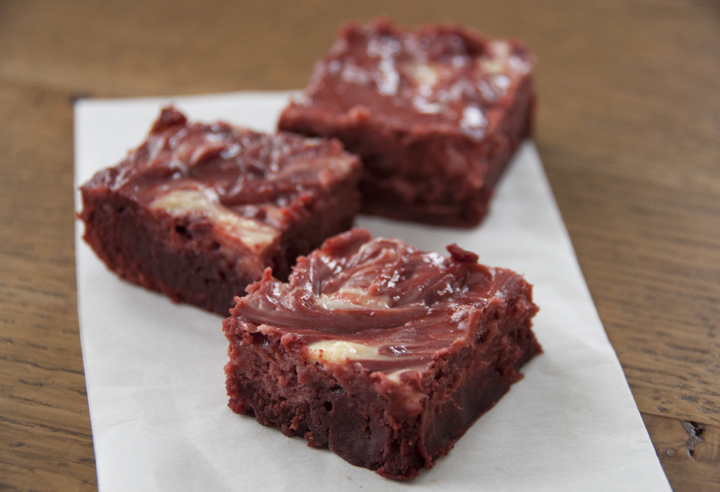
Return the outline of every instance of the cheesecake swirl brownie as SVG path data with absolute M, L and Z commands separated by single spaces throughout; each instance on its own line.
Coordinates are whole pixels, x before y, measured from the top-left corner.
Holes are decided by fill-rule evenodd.
M 348 150 L 361 156 L 363 163 L 361 186 L 363 212 L 392 218 L 444 225 L 467 226 L 477 225 L 486 213 L 492 190 L 521 140 L 529 134 L 533 110 L 532 57 L 522 43 L 516 40 L 491 40 L 473 31 L 451 26 L 427 26 L 414 31 L 406 31 L 385 20 L 379 20 L 365 27 L 354 24 L 342 28 L 328 55 L 316 65 L 308 87 L 282 114 L 278 128 L 307 135 L 339 138 Z
M 360 164 L 356 156 L 344 152 L 340 142 L 306 138 L 282 132 L 274 135 L 259 133 L 220 122 L 211 124 L 191 123 L 176 108 L 164 108 L 144 142 L 117 166 L 99 172 L 81 188 L 83 209 L 79 216 L 85 223 L 85 239 L 107 266 L 121 277 L 144 287 L 161 292 L 177 302 L 185 302 L 227 316 L 234 299 L 250 283 L 260 278 L 265 268 L 271 267 L 278 278 L 286 278 L 298 255 L 309 253 L 328 237 L 350 228 L 359 207 L 357 185 Z
M 262 280 L 251 285 L 223 324 L 229 343 L 229 362 L 225 368 L 230 407 L 237 413 L 253 416 L 262 424 L 277 427 L 287 436 L 303 436 L 312 447 L 327 447 L 352 464 L 365 467 L 393 479 L 410 479 L 450 450 L 479 416 L 492 407 L 522 375 L 518 369 L 542 350 L 531 329 L 531 319 L 539 309 L 532 303 L 531 286 L 520 276 L 512 271 L 478 265 L 476 255 L 451 244 L 449 257 L 422 252 L 396 239 L 372 239 L 366 230 L 356 229 L 327 240 L 320 249 L 299 259 L 287 283 L 279 282 L 267 269 Z

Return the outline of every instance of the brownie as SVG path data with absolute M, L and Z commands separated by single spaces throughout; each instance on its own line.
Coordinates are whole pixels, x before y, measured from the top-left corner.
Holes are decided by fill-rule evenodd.
M 164 108 L 145 141 L 116 166 L 99 172 L 81 188 L 83 209 L 79 216 L 85 223 L 85 240 L 112 271 L 121 277 L 144 287 L 163 293 L 176 302 L 185 302 L 227 317 L 235 296 L 244 292 L 246 285 L 260 278 L 265 268 L 271 267 L 278 278 L 286 278 L 298 255 L 309 253 L 328 237 L 350 228 L 359 207 L 357 185 L 360 169 L 359 158 L 345 152 L 338 141 L 311 139 L 283 132 L 271 135 L 236 127 L 224 122 L 209 124 L 189 123 L 184 115 L 172 107 Z
M 492 407 L 522 376 L 518 369 L 542 350 L 531 329 L 531 319 L 538 309 L 532 302 L 532 288 L 521 276 L 509 270 L 478 265 L 477 256 L 454 245 L 449 246 L 450 257 L 420 251 L 396 239 L 372 239 L 366 230 L 354 229 L 327 240 L 319 250 L 299 259 L 287 283 L 278 282 L 267 269 L 262 280 L 248 287 L 248 295 L 240 299 L 223 326 L 229 342 L 229 362 L 225 367 L 230 408 L 237 413 L 253 416 L 262 424 L 279 428 L 286 436 L 303 436 L 313 448 L 327 447 L 349 462 L 373 470 L 386 477 L 401 480 L 413 478 L 424 467 L 432 467 L 438 457 L 447 453 L 478 417 Z
M 531 73 L 534 60 L 519 40 L 491 40 L 476 32 L 453 26 L 428 26 L 406 32 L 387 20 L 378 20 L 365 27 L 351 24 L 341 29 L 328 55 L 316 65 L 308 85 L 303 94 L 284 109 L 278 128 L 310 136 L 334 137 L 340 139 L 348 150 L 361 156 L 364 168 L 360 183 L 363 212 L 397 219 L 452 226 L 466 227 L 478 224 L 486 213 L 494 186 L 521 141 L 530 134 L 534 100 Z

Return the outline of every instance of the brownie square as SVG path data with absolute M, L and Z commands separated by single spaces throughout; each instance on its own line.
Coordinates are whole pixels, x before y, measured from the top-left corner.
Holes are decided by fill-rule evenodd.
M 531 75 L 534 60 L 519 40 L 491 40 L 473 31 L 453 26 L 430 25 L 414 31 L 403 30 L 386 20 L 378 20 L 365 27 L 351 24 L 341 29 L 328 55 L 316 65 L 305 93 L 286 108 L 279 121 L 280 129 L 311 136 L 335 137 L 342 141 L 346 149 L 362 157 L 363 171 L 360 183 L 363 212 L 397 219 L 444 225 L 466 227 L 478 224 L 486 213 L 492 190 L 520 142 L 530 133 L 534 99 Z
M 144 142 L 116 166 L 99 172 L 81 188 L 83 209 L 79 216 L 85 223 L 84 239 L 111 270 L 121 277 L 142 286 L 165 294 L 174 301 L 188 303 L 225 316 L 248 284 L 260 278 L 265 268 L 271 267 L 278 278 L 286 278 L 297 256 L 308 253 L 328 237 L 351 227 L 359 206 L 357 187 L 360 164 L 356 157 L 345 152 L 339 142 L 307 138 L 282 132 L 274 135 L 259 133 L 220 122 L 211 124 L 191 123 L 176 108 L 164 108 Z
M 327 447 L 352 464 L 374 470 L 388 478 L 403 480 L 413 478 L 424 467 L 432 467 L 439 456 L 447 453 L 478 417 L 492 407 L 522 376 L 518 369 L 542 350 L 531 329 L 531 319 L 539 309 L 532 302 L 532 286 L 512 271 L 478 265 L 476 255 L 451 244 L 449 259 L 435 253 L 424 253 L 396 239 L 371 239 L 367 230 L 355 229 L 325 241 L 321 249 L 299 259 L 287 283 L 279 282 L 267 269 L 262 280 L 248 287 L 248 295 L 240 299 L 222 326 L 229 341 L 229 362 L 225 368 L 230 409 L 254 417 L 260 424 L 277 427 L 287 436 L 303 436 L 313 448 Z

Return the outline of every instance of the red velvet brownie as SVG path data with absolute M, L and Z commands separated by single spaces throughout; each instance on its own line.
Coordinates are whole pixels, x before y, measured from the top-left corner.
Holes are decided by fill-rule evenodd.
M 287 284 L 274 279 L 267 269 L 262 280 L 248 287 L 248 295 L 240 299 L 223 326 L 229 342 L 229 362 L 225 367 L 230 408 L 238 413 L 253 416 L 262 424 L 277 427 L 287 436 L 303 436 L 313 448 L 327 447 L 352 464 L 374 470 L 386 477 L 402 480 L 415 477 L 422 467 L 432 467 L 436 459 L 449 451 L 478 417 L 492 407 L 521 376 L 519 369 L 542 350 L 531 329 L 531 319 L 538 310 L 532 301 L 532 286 L 512 271 L 478 265 L 477 256 L 454 245 L 448 247 L 451 257 L 422 252 L 396 239 L 371 239 L 367 231 L 356 229 L 327 240 L 320 249 L 299 259 Z
M 259 133 L 220 122 L 211 124 L 189 123 L 182 113 L 170 107 L 163 110 L 144 143 L 130 153 L 119 165 L 99 172 L 82 187 L 83 211 L 78 215 L 85 223 L 85 240 L 112 271 L 123 278 L 147 288 L 164 293 L 174 301 L 189 303 L 225 316 L 234 304 L 233 300 L 250 283 L 261 278 L 265 267 L 271 267 L 279 278 L 286 278 L 298 255 L 309 253 L 328 237 L 350 228 L 359 207 L 357 187 L 360 165 L 358 158 L 345 152 L 339 142 L 306 138 L 283 132 L 273 135 Z
M 444 225 L 467 226 L 477 225 L 485 214 L 493 188 L 521 140 L 530 133 L 534 96 L 531 78 L 533 58 L 518 40 L 491 40 L 475 32 L 451 26 L 427 26 L 414 31 L 403 31 L 387 20 L 378 20 L 364 28 L 354 24 L 342 28 L 328 55 L 316 65 L 308 86 L 302 96 L 285 108 L 278 128 L 307 135 L 339 138 L 348 150 L 361 156 L 363 163 L 361 186 L 363 212 L 399 219 Z

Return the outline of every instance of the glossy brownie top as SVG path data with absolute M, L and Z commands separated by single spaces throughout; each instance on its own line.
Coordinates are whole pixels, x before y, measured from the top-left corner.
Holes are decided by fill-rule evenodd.
M 248 287 L 249 294 L 240 300 L 230 315 L 257 326 L 257 331 L 276 330 L 302 338 L 307 344 L 307 357 L 322 364 L 341 365 L 357 361 L 368 371 L 384 373 L 389 380 L 399 384 L 402 374 L 426 370 L 438 354 L 454 345 L 468 345 L 474 342 L 479 321 L 495 312 L 494 308 L 508 301 L 531 303 L 531 286 L 520 276 L 509 270 L 486 267 L 477 263 L 477 256 L 454 245 L 448 247 L 451 257 L 420 251 L 396 239 L 372 239 L 366 230 L 355 229 L 326 241 L 322 247 L 306 257 L 300 257 L 287 284 L 273 278 L 268 270 L 262 280 Z M 531 315 L 537 310 L 532 306 Z
M 316 65 L 309 84 L 302 97 L 297 99 L 294 106 L 314 108 L 338 115 L 366 112 L 369 118 L 379 119 L 389 126 L 405 127 L 418 124 L 443 127 L 451 131 L 458 129 L 473 139 L 480 140 L 495 120 L 496 109 L 507 106 L 518 85 L 530 74 L 533 64 L 532 57 L 521 42 L 516 40 L 491 40 L 475 32 L 453 26 L 427 26 L 414 31 L 403 31 L 388 20 L 378 20 L 364 28 L 352 23 L 341 30 L 327 57 Z
M 210 220 L 229 236 L 238 236 L 249 248 L 259 250 L 273 242 L 280 231 L 293 221 L 293 215 L 318 193 L 329 190 L 359 170 L 359 160 L 354 156 L 345 152 L 338 141 L 305 138 L 284 132 L 271 135 L 236 127 L 224 122 L 209 124 L 189 123 L 184 115 L 173 107 L 166 107 L 154 124 L 145 142 L 139 147 L 131 151 L 125 160 L 117 166 L 99 172 L 83 188 L 106 187 L 154 210 L 163 210 L 171 215 L 199 215 Z

